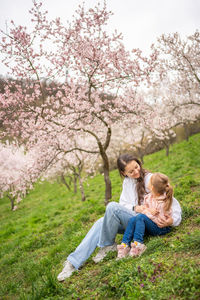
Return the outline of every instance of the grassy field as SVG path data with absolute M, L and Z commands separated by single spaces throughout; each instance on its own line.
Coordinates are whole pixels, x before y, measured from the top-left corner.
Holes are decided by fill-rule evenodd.
M 111 252 L 101 263 L 95 264 L 90 257 L 83 267 L 63 283 L 58 283 L 56 277 L 62 269 L 62 264 L 69 253 L 75 249 L 96 219 L 103 216 L 105 210 L 104 201 L 104 187 L 103 176 L 99 175 L 85 183 L 87 201 L 81 202 L 80 194 L 75 195 L 59 183 L 48 183 L 38 184 L 34 190 L 21 202 L 18 210 L 14 212 L 10 211 L 10 205 L 7 199 L 0 199 L 0 299 L 111 299 L 200 299 L 200 270 L 199 266 L 200 260 L 200 218 L 199 214 L 200 202 L 200 133 L 191 137 L 188 142 L 184 141 L 171 147 L 169 157 L 165 156 L 164 150 L 145 157 L 144 167 L 152 171 L 159 171 L 168 175 L 175 190 L 175 196 L 179 201 L 183 210 L 183 219 L 181 225 L 165 236 L 147 238 L 145 242 L 148 248 L 146 252 L 139 258 L 127 258 L 116 262 L 116 252 Z M 111 177 L 113 188 L 113 201 L 118 201 L 121 190 L 122 182 L 117 170 L 111 172 Z M 118 235 L 116 240 L 120 242 L 122 236 Z

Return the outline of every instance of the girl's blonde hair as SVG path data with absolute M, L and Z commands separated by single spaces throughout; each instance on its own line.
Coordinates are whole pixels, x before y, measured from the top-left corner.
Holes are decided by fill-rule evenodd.
M 165 209 L 166 211 L 170 210 L 172 204 L 173 194 L 173 189 L 171 185 L 169 183 L 169 179 L 165 174 L 159 173 L 154 173 L 151 178 L 151 183 L 157 193 L 161 195 L 165 193 L 166 193 L 165 205 Z

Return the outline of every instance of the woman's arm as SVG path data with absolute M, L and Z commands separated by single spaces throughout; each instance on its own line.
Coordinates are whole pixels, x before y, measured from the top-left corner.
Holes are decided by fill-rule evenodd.
M 138 203 L 138 199 L 136 187 L 136 184 L 133 179 L 125 177 L 123 182 L 122 191 L 119 202 L 122 205 L 126 208 L 131 210 L 135 209 L 134 208 Z
M 171 208 L 172 212 L 172 216 L 173 222 L 172 226 L 177 226 L 181 223 L 182 217 L 181 218 L 182 212 L 179 202 L 174 198 L 173 199 L 172 206 Z
M 160 217 L 159 219 L 159 223 L 156 224 L 161 228 L 169 226 L 178 226 L 181 222 L 181 217 L 182 211 L 179 202 L 174 198 L 173 197 L 172 208 L 171 206 L 172 213 L 172 217 L 167 218 L 167 219 L 163 217 L 164 218 Z

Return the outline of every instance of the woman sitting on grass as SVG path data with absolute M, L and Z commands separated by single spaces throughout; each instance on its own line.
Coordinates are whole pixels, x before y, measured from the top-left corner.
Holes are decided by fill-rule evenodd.
M 169 183 L 169 179 L 166 175 L 159 173 L 154 173 L 150 178 L 148 187 L 151 192 L 144 197 L 144 203 L 139 206 L 135 206 L 135 211 L 140 214 L 131 218 L 129 221 L 123 237 L 121 245 L 117 245 L 118 252 L 117 259 L 121 259 L 129 255 L 133 257 L 135 256 L 139 256 L 147 249 L 143 242 L 144 234 L 146 233 L 153 236 L 159 235 L 163 235 L 171 231 L 171 227 L 167 226 L 167 227 L 160 228 L 158 225 L 161 218 L 166 220 L 167 223 L 171 218 L 172 214 L 171 209 L 173 198 L 173 189 Z M 135 242 L 131 243 L 132 239 Z
M 68 256 L 64 264 L 64 268 L 57 278 L 60 282 L 66 278 L 70 277 L 74 271 L 78 269 L 90 256 L 93 253 L 97 246 L 100 247 L 99 253 L 92 259 L 97 263 L 102 260 L 108 252 L 117 250 L 117 246 L 115 243 L 115 238 L 118 233 L 124 233 L 130 219 L 138 214 L 135 210 L 137 210 L 137 206 L 142 204 L 145 195 L 149 193 L 148 184 L 152 174 L 142 168 L 141 162 L 136 158 L 128 154 L 124 154 L 118 158 L 117 163 L 120 174 L 124 177 L 123 188 L 120 198 L 119 203 L 115 202 L 111 202 L 107 205 L 104 217 L 97 220 L 75 251 Z M 173 198 L 171 209 L 173 215 L 167 219 L 164 217 L 160 217 L 157 223 L 158 227 L 178 226 L 181 221 L 181 209 L 177 200 Z

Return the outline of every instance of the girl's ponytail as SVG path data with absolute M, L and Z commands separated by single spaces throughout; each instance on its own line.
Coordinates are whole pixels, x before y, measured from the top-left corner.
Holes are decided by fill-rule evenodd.
M 173 198 L 173 190 L 172 186 L 168 183 L 166 186 L 166 202 L 165 207 L 166 211 L 169 211 L 171 207 Z
M 165 174 L 159 173 L 154 173 L 151 178 L 151 182 L 156 192 L 161 195 L 166 193 L 165 204 L 165 210 L 168 211 L 170 210 L 172 204 L 173 198 L 173 189 L 171 185 L 169 184 L 169 180 L 167 176 Z

